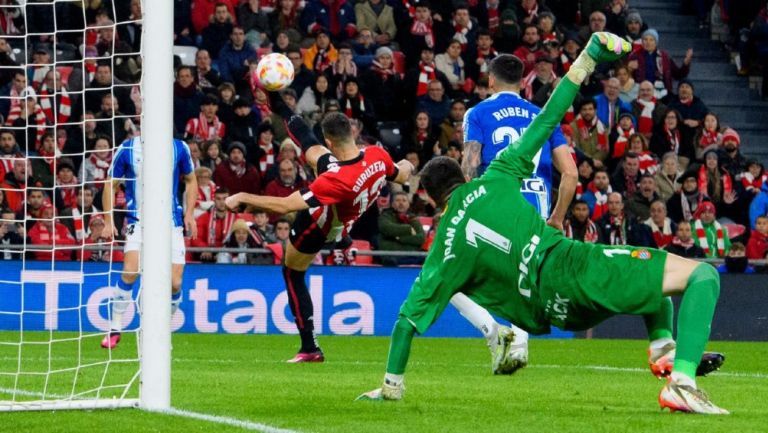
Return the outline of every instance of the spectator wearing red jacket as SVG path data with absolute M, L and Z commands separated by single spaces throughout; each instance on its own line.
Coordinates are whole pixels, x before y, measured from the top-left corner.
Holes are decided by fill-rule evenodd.
M 187 122 L 185 130 L 185 139 L 193 139 L 202 141 L 218 139 L 223 139 L 226 134 L 226 126 L 217 115 L 220 103 L 218 97 L 211 95 L 205 96 L 200 105 L 200 112 L 198 117 L 190 118 Z
M 747 255 L 748 259 L 766 259 L 768 255 L 768 216 L 759 216 L 756 221 L 756 226 L 755 230 L 752 230 L 750 238 L 747 245 Z
M 214 193 L 214 206 L 209 210 L 196 219 L 197 227 L 197 237 L 191 240 L 191 246 L 196 247 L 208 247 L 217 248 L 222 246 L 236 219 L 237 215 L 226 208 L 225 201 L 229 194 L 228 190 L 221 188 Z M 209 262 L 215 260 L 215 255 L 210 252 L 204 252 L 200 254 L 200 260 Z
M 261 190 L 261 177 L 257 168 L 247 163 L 245 159 L 246 155 L 246 149 L 244 144 L 235 140 L 229 147 L 229 159 L 218 166 L 214 173 L 214 182 L 219 186 L 227 189 L 233 195 L 240 192 L 245 192 L 253 194 L 258 194 Z
M 264 194 L 268 196 L 281 197 L 287 197 L 305 186 L 304 181 L 298 177 L 296 167 L 293 161 L 289 159 L 282 159 L 279 164 L 279 177 L 268 183 L 265 189 Z M 270 217 L 270 223 L 274 223 L 282 215 L 272 214 Z
M 32 184 L 32 177 L 27 178 L 30 172 L 29 161 L 20 158 L 12 159 L 12 170 L 6 174 L 4 179 L 0 179 L 0 189 L 4 190 L 6 202 L 9 208 L 16 213 L 21 212 L 25 194 L 25 189 L 27 184 Z
M 32 252 L 34 259 L 49 261 L 52 259 L 56 261 L 68 261 L 72 260 L 73 248 L 58 248 L 61 247 L 68 247 L 77 245 L 77 242 L 67 227 L 54 219 L 54 209 L 52 205 L 46 204 L 41 213 L 41 217 L 27 234 L 29 238 L 28 242 L 33 245 L 48 246 L 52 246 L 56 249 L 53 251 L 38 251 Z
M 540 42 L 539 30 L 535 24 L 529 24 L 525 26 L 521 44 L 514 52 L 513 54 L 523 62 L 524 66 L 523 76 L 527 76 L 534 68 L 537 57 L 546 56 L 547 54 Z
M 212 22 L 216 7 L 220 4 L 225 5 L 230 15 L 234 20 L 235 14 L 235 5 L 240 2 L 237 0 L 193 0 L 191 10 L 191 21 L 196 34 L 201 34 L 206 27 Z
M 122 262 L 124 258 L 123 252 L 118 249 L 109 249 L 109 240 L 102 237 L 103 230 L 105 226 L 104 219 L 100 216 L 95 216 L 90 219 L 88 231 L 88 235 L 83 241 L 83 245 L 97 245 L 108 246 L 103 250 L 93 250 L 85 248 L 77 251 L 77 257 L 78 261 L 104 262 Z

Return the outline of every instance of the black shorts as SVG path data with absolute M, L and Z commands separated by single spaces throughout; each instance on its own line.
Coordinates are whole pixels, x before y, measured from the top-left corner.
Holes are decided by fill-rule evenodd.
M 306 254 L 315 254 L 321 250 L 326 243 L 326 236 L 317 223 L 311 216 L 308 210 L 304 210 L 297 213 L 296 218 L 293 223 L 290 234 L 290 241 L 294 248 L 300 252 Z
M 338 242 L 329 242 L 326 235 L 311 216 L 308 210 L 298 212 L 292 226 L 289 239 L 294 248 L 298 251 L 305 254 L 316 254 L 325 247 L 332 249 L 345 249 L 352 245 L 352 240 L 347 236 L 343 238 Z

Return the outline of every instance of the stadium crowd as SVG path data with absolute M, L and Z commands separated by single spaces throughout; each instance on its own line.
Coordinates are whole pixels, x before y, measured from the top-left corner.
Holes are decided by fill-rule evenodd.
M 328 112 L 340 111 L 352 118 L 358 146 L 382 146 L 396 159 L 405 157 L 418 168 L 436 154 L 462 159 L 464 113 L 491 95 L 487 79 L 488 63 L 501 52 L 513 53 L 526 64 L 519 94 L 537 105 L 543 104 L 593 31 L 607 30 L 631 41 L 635 50 L 625 62 L 600 68 L 591 76 L 561 126 L 579 171 L 579 187 L 563 232 L 569 237 L 587 242 L 666 248 L 684 256 L 726 258 L 733 271 L 747 266 L 745 257 L 763 260 L 768 252 L 768 177 L 761 162 L 742 154 L 739 132 L 721 123 L 693 82 L 687 79 L 696 54 L 689 48 L 684 58 L 672 58 L 664 48 L 664 37 L 626 0 L 421 0 L 176 0 L 174 37 L 177 51 L 174 90 L 174 135 L 189 144 L 200 189 L 196 210 L 198 235 L 189 246 L 271 248 L 276 254 L 196 253 L 189 258 L 205 262 L 272 263 L 279 259 L 290 225 L 290 216 L 230 212 L 223 203 L 227 196 L 240 191 L 284 197 L 312 182 L 313 173 L 302 165 L 301 150 L 288 136 L 282 118 L 270 108 L 270 97 L 254 74 L 258 59 L 270 51 L 286 54 L 297 72 L 291 86 L 279 94 L 287 105 L 319 130 L 319 120 Z M 0 193 L 0 244 L 73 246 L 102 243 L 98 205 L 115 146 L 141 129 L 141 1 L 48 2 L 0 0 Z M 416 174 L 408 186 L 391 188 L 356 223 L 351 233 L 357 248 L 406 251 L 428 250 L 440 214 L 427 204 Z M 747 65 L 768 72 L 768 14 L 765 0 L 748 16 L 731 1 L 720 1 L 723 13 L 731 12 L 732 47 Z M 63 248 L 28 253 L 31 259 L 121 260 L 119 252 Z M 709 8 L 706 1 L 694 1 L 704 29 Z M 19 258 L 18 250 L 4 249 L 0 259 Z M 337 251 L 330 261 L 349 262 L 349 255 Z M 385 264 L 418 264 L 418 260 L 390 259 Z M 117 191 L 115 209 L 126 206 L 124 196 Z

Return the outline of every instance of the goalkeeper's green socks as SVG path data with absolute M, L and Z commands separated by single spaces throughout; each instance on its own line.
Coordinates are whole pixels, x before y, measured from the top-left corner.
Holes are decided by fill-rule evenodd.
M 643 317 L 648 333 L 648 337 L 651 342 L 672 339 L 672 333 L 674 310 L 671 298 L 667 297 L 663 297 L 659 309 L 656 313 L 644 315 Z
M 719 275 L 714 267 L 705 263 L 700 263 L 690 275 L 686 289 L 683 295 L 679 311 L 677 339 L 677 348 L 672 377 L 676 380 L 681 379 L 685 380 L 689 379 L 695 384 L 696 371 L 709 338 L 711 330 L 711 324 L 720 291 L 720 282 Z

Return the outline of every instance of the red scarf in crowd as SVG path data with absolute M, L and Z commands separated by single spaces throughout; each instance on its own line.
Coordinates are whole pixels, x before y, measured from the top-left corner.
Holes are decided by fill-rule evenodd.
M 92 172 L 95 181 L 104 181 L 107 177 L 108 171 L 111 164 L 112 158 L 112 153 L 110 152 L 106 160 L 98 159 L 95 154 L 90 155 L 89 159 L 91 163 L 95 168 Z
M 563 53 L 560 56 L 560 60 L 563 68 L 563 72 L 566 73 L 568 72 L 571 66 L 572 62 L 570 58 L 567 54 Z
M 659 164 L 653 154 L 649 151 L 643 151 L 638 155 L 640 172 L 643 174 L 655 175 L 659 168 Z
M 598 232 L 596 224 L 591 220 L 587 219 L 585 223 L 586 228 L 583 242 L 592 243 L 597 243 L 598 239 Z M 574 239 L 574 235 L 573 230 L 570 218 L 564 222 L 563 231 L 565 236 L 570 239 Z
M 656 225 L 652 218 L 648 218 L 644 223 L 651 228 L 654 240 L 655 240 L 657 248 L 663 248 L 667 245 L 673 241 L 674 235 L 671 228 L 671 221 L 669 218 L 665 218 L 663 225 L 660 227 Z
M 75 236 L 78 241 L 82 241 L 85 237 L 86 234 L 84 228 L 84 224 L 83 217 L 78 207 L 73 207 L 72 210 L 73 224 L 75 231 Z
M 317 73 L 321 73 L 331 66 L 331 63 L 329 55 L 329 50 L 325 49 L 319 49 L 318 47 L 316 56 L 313 61 L 313 71 Z
M 432 21 L 430 17 L 429 20 L 425 23 L 415 19 L 412 24 L 410 30 L 411 34 L 417 36 L 424 36 L 425 40 L 426 46 L 430 48 L 434 48 L 435 40 L 434 34 L 432 26 Z
M 208 246 L 215 247 L 221 246 L 225 237 L 230 231 L 232 225 L 235 221 L 237 217 L 235 213 L 227 211 L 225 214 L 224 218 L 220 219 L 216 217 L 216 210 L 214 206 L 209 212 L 208 241 Z M 220 220 L 222 224 L 220 233 L 222 233 L 221 239 L 221 243 L 216 243 L 217 227 Z
M 625 229 L 624 225 L 625 221 L 624 215 L 618 217 L 610 216 L 609 219 L 610 228 L 609 237 L 609 245 L 626 245 L 626 238 Z
M 77 201 L 78 181 L 76 176 L 73 176 L 69 182 L 64 183 L 61 179 L 57 177 L 56 182 L 56 189 L 58 189 L 63 202 L 65 208 L 68 207 L 74 208 L 77 207 Z
M 522 86 L 523 86 L 523 97 L 529 101 L 533 99 L 534 93 L 533 84 L 538 77 L 535 70 L 533 70 L 524 78 Z M 558 78 L 554 71 L 550 71 L 550 83 L 555 81 Z
M 198 186 L 198 193 L 196 203 L 196 207 L 200 207 L 199 206 L 201 202 L 208 202 L 214 200 L 214 195 L 217 189 L 216 185 L 213 181 L 209 181 L 209 183 L 207 187 L 202 186 Z
M 704 251 L 705 255 L 710 255 L 711 251 L 703 224 L 698 218 L 694 222 L 694 228 L 699 245 Z M 716 239 L 717 257 L 725 257 L 724 235 L 724 231 L 722 226 L 717 220 L 712 221 L 716 231 Z
M 432 81 L 436 80 L 436 69 L 434 63 L 428 65 L 422 62 L 419 62 L 419 77 L 416 95 L 421 96 L 428 94 L 428 83 Z
M 403 7 L 408 11 L 409 18 L 413 18 L 415 15 L 415 6 L 408 0 L 402 0 Z
M 461 45 L 461 49 L 463 53 L 465 51 L 468 43 L 469 42 L 466 36 L 472 29 L 472 24 L 471 20 L 467 26 L 463 26 L 454 22 L 453 22 L 455 33 L 452 39 L 458 41 Z
M 372 71 L 377 74 L 378 77 L 384 82 L 385 82 L 390 78 L 394 76 L 395 72 L 393 68 L 393 65 L 388 68 L 384 68 L 378 61 L 374 60 L 372 64 Z
M 530 9 L 527 9 L 524 11 L 526 15 L 518 19 L 522 23 L 526 17 L 528 17 L 532 18 L 531 22 L 536 22 L 536 18 L 538 17 L 538 12 L 539 6 L 537 0 L 534 7 Z
M 351 97 L 347 96 L 345 105 L 344 110 L 346 116 L 352 118 L 354 114 L 354 110 L 352 104 L 352 99 L 357 99 L 360 113 L 365 113 L 365 103 L 362 94 L 359 94 L 355 97 Z
M 610 184 L 607 188 L 605 192 L 601 192 L 594 186 L 594 182 L 590 182 L 586 188 L 593 193 L 596 199 L 592 215 L 592 220 L 595 221 L 599 220 L 604 214 L 608 212 L 608 207 L 607 202 L 608 196 L 613 192 Z
M 638 122 L 638 129 L 639 133 L 646 135 L 652 133 L 653 129 L 653 112 L 655 108 L 656 104 L 656 99 L 655 97 L 648 101 L 642 100 L 638 98 L 636 101 L 642 108 Z
M 68 122 L 71 112 L 71 100 L 65 87 L 61 87 L 61 99 L 58 108 L 58 112 L 55 118 L 53 107 L 56 103 L 55 95 L 51 93 L 44 83 L 40 91 L 40 96 L 39 100 L 42 111 L 44 112 L 49 123 L 59 123 L 59 124 Z
M 480 66 L 479 71 L 479 76 L 480 78 L 488 76 L 488 71 L 489 65 L 491 60 L 498 56 L 498 52 L 494 49 L 490 48 L 487 54 L 478 51 L 477 60 L 483 60 L 483 62 Z
M 698 174 L 698 188 L 701 193 L 708 194 L 708 176 L 707 169 L 706 165 L 702 165 L 699 169 Z M 733 192 L 733 185 L 732 180 L 730 176 L 727 172 L 721 172 L 721 178 L 723 185 L 723 194 Z
M 488 31 L 492 36 L 496 36 L 500 23 L 500 18 L 499 9 L 498 5 L 495 7 L 487 7 L 488 21 Z
M 704 128 L 701 135 L 698 143 L 699 147 L 703 149 L 716 144 L 720 145 L 722 138 L 722 134 L 717 131 L 711 131 Z
M 88 81 L 89 83 L 93 81 L 94 80 L 97 67 L 96 63 L 85 62 L 85 69 L 88 76 Z
M 246 172 L 246 161 L 243 161 L 239 163 L 235 163 L 231 160 L 228 162 L 231 170 L 238 178 L 243 176 Z
M 273 166 L 275 162 L 274 147 L 271 142 L 265 144 L 260 141 L 259 144 L 260 148 L 265 152 L 259 161 L 259 168 L 262 174 L 265 175 L 269 169 Z
M 612 154 L 612 158 L 617 159 L 621 158 L 624 156 L 627 144 L 630 136 L 636 132 L 632 126 L 629 130 L 625 130 L 620 127 L 617 127 L 617 131 L 619 135 L 614 145 L 613 153 Z
M 668 151 L 671 151 L 678 155 L 680 144 L 680 134 L 679 129 L 670 130 L 665 124 L 664 128 L 664 132 L 666 136 L 667 143 L 670 145 Z
M 685 193 L 681 191 L 680 195 L 681 199 L 681 207 L 683 215 L 683 219 L 687 221 L 694 219 L 695 213 L 699 209 L 701 204 L 704 200 L 705 194 L 701 192 L 697 193 L 696 201 L 696 205 L 692 210 L 691 205 Z
M 39 90 L 44 81 L 47 74 L 51 69 L 47 66 L 32 66 L 32 86 L 35 90 Z
M 36 133 L 35 150 L 40 149 L 41 139 L 46 130 L 47 122 L 46 116 L 39 104 L 35 104 L 34 119 L 36 126 L 37 124 Z M 7 118 L 6 119 L 6 126 L 12 126 L 15 121 L 21 117 L 22 111 L 21 104 L 11 108 Z
M 609 151 L 608 138 L 604 126 L 600 120 L 595 116 L 589 125 L 586 122 L 581 115 L 576 116 L 577 127 L 582 141 L 588 141 L 591 136 L 591 130 L 596 128 L 597 138 L 597 149 L 606 153 Z
M 694 246 L 694 242 L 693 238 L 692 238 L 685 242 L 681 240 L 676 236 L 672 239 L 671 244 L 674 245 L 681 247 L 687 250 L 688 249 Z
M 224 138 L 225 126 L 219 119 L 218 116 L 214 116 L 213 122 L 209 123 L 205 116 L 201 113 L 198 118 L 189 119 L 186 132 L 189 135 L 201 140 L 209 140 L 217 138 Z
M 49 152 L 45 151 L 45 149 L 41 147 L 38 153 L 48 165 L 51 173 L 56 173 L 55 164 L 56 156 L 56 152 Z
M 742 184 L 747 191 L 759 192 L 761 189 L 764 183 L 768 182 L 768 173 L 764 173 L 757 177 L 754 176 L 748 171 L 744 173 L 743 172 L 741 180 Z

